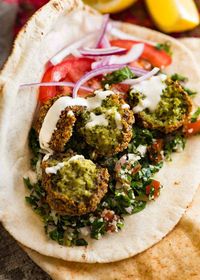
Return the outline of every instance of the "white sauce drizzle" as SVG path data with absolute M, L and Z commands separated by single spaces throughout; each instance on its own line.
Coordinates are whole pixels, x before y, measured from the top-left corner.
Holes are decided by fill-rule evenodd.
M 107 97 L 116 93 L 112 92 L 114 91 L 108 90 L 104 91 L 100 90 L 96 90 L 95 92 L 95 96 L 93 97 L 87 98 L 88 104 L 88 110 L 91 111 L 98 107 L 100 107 L 102 105 L 102 101 Z
M 116 125 L 118 129 L 122 129 L 122 126 L 121 117 L 120 113 L 116 112 L 115 113 L 115 119 Z
M 85 159 L 83 155 L 74 155 L 76 156 L 72 156 L 68 161 L 69 162 L 77 160 L 80 160 Z
M 62 168 L 64 167 L 65 163 L 66 162 L 60 162 L 54 166 L 50 167 L 47 167 L 45 170 L 46 174 L 57 174 L 57 170 L 58 171 Z M 80 155 L 74 155 L 76 156 L 72 156 L 69 160 L 66 161 L 68 162 L 72 162 L 72 161 L 85 159 L 84 156 Z
M 140 92 L 145 95 L 145 99 L 141 100 L 139 104 L 133 108 L 133 111 L 136 113 L 142 111 L 147 108 L 152 112 L 155 110 L 161 98 L 163 91 L 167 86 L 164 82 L 166 80 L 167 76 L 163 74 L 160 75 L 151 77 L 150 79 L 143 81 L 138 84 L 137 84 L 132 87 L 134 91 L 139 92 Z
M 66 96 L 61 97 L 57 100 L 55 102 L 48 111 L 44 119 L 39 135 L 39 141 L 41 149 L 43 149 L 51 153 L 52 152 L 50 148 L 49 147 L 49 143 L 51 139 L 53 133 L 56 128 L 56 126 L 62 111 L 67 107 L 72 106 L 82 106 L 87 107 L 89 111 L 90 111 L 100 106 L 101 106 L 103 100 L 108 96 L 115 94 L 113 91 L 108 90 L 104 91 L 100 90 L 97 90 L 94 97 L 86 98 L 88 99 L 78 97 L 74 99 L 72 97 Z M 73 116 L 73 112 L 70 110 L 68 113 L 69 116 Z M 104 119 L 103 123 L 105 124 L 105 120 Z
M 63 162 L 61 162 L 56 165 L 51 167 L 47 167 L 45 170 L 46 174 L 57 174 L 57 170 L 58 172 L 63 166 L 64 168 L 65 163 Z
M 40 147 L 45 150 L 49 151 L 49 143 L 51 139 L 53 133 L 55 129 L 61 113 L 66 107 L 71 106 L 87 106 L 87 102 L 86 99 L 77 97 L 79 98 L 74 99 L 70 97 L 66 96 L 62 97 L 61 97 L 57 100 L 55 102 L 48 111 L 44 119 L 39 135 L 39 139 Z
M 90 113 L 90 118 L 89 122 L 85 125 L 86 129 L 90 129 L 98 125 L 103 126 L 108 126 L 108 120 L 106 118 L 105 114 L 97 115 L 93 114 L 95 113 Z
M 129 104 L 124 104 L 120 107 L 123 109 L 129 109 L 130 108 Z

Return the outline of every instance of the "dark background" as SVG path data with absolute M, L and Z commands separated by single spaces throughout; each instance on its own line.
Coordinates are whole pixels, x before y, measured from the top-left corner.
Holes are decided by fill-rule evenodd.
M 37 266 L 34 264 L 24 251 L 20 248 L 15 240 L 3 229 L 2 225 L 0 225 L 0 280 L 50 280 L 49 276 L 44 272 Z

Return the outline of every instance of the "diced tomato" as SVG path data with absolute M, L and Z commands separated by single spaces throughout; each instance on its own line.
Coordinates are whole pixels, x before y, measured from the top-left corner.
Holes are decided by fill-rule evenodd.
M 144 43 L 144 51 L 141 57 L 149 62 L 154 66 L 161 68 L 161 67 L 165 67 L 171 64 L 172 60 L 171 56 L 166 52 L 167 51 L 157 49 L 156 47 L 146 43 Z M 140 43 L 139 41 L 129 40 L 121 40 L 117 39 L 115 40 L 111 40 L 111 45 L 114 46 L 120 47 L 129 50 L 131 49 L 133 45 Z
M 79 58 L 71 56 L 70 56 L 62 62 L 58 64 L 47 69 L 47 70 L 44 74 L 41 82 L 52 82 L 65 81 L 76 82 L 87 72 L 91 70 L 91 63 L 95 60 L 93 60 L 89 58 Z M 43 102 L 55 96 L 59 93 L 58 88 L 53 86 L 48 86 L 50 87 L 40 87 L 39 95 L 39 99 L 42 103 Z M 83 93 L 86 94 L 86 92 Z
M 193 122 L 189 123 L 186 124 L 184 129 L 186 136 L 190 136 L 200 133 L 200 120 L 196 120 L 198 121 L 191 123 Z
M 122 84 L 118 83 L 120 84 L 112 84 L 111 86 L 111 90 L 115 91 L 113 92 L 119 92 L 123 94 L 119 95 L 124 99 L 126 99 L 128 95 L 128 93 L 130 89 L 130 85 Z
M 164 143 L 163 139 L 157 139 L 148 147 L 148 151 L 149 159 L 154 163 L 158 163 L 162 160 L 162 156 L 161 152 L 163 148 Z
M 154 191 L 154 198 L 158 197 L 160 192 L 160 182 L 156 180 L 152 180 L 152 182 L 148 185 L 146 187 L 146 195 L 149 195 L 153 187 Z

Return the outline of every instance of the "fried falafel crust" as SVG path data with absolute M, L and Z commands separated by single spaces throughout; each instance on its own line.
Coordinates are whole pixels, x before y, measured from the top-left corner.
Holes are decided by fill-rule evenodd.
M 186 112 L 182 114 L 181 119 L 182 120 L 177 120 L 176 123 L 171 124 L 166 121 L 163 121 L 162 124 L 158 122 L 154 122 L 149 119 L 147 114 L 143 111 L 137 114 L 136 113 L 136 118 L 142 127 L 152 130 L 158 130 L 166 134 L 170 133 L 178 129 L 188 122 L 192 109 L 192 103 L 191 99 L 186 92 L 179 82 L 175 82 L 170 79 L 168 79 L 168 85 L 172 87 L 182 95 L 181 97 L 186 107 Z
M 126 149 L 132 138 L 132 125 L 134 124 L 135 120 L 132 110 L 131 110 L 128 108 L 122 108 L 123 105 L 127 104 L 124 100 L 119 94 L 114 94 L 116 95 L 112 95 L 111 99 L 112 97 L 113 102 L 120 106 L 121 106 L 120 111 L 122 119 L 122 136 L 123 140 L 121 144 L 120 142 L 119 144 L 115 149 L 111 155 L 117 154 L 117 153 L 122 151 Z
M 58 192 L 53 189 L 52 178 L 52 174 L 46 174 L 45 170 L 48 166 L 48 162 L 43 160 L 42 165 L 42 184 L 47 193 L 46 200 L 52 210 L 54 210 L 63 215 L 78 216 L 93 212 L 96 210 L 98 205 L 108 190 L 109 174 L 107 168 L 97 167 L 98 171 L 96 182 L 96 186 L 97 186 L 96 190 L 92 196 L 86 201 L 80 201 L 78 202 L 71 199 L 64 194 Z
M 72 135 L 73 131 L 73 127 L 77 119 L 78 114 L 82 111 L 83 111 L 84 107 L 78 106 L 73 106 L 65 108 L 62 112 L 59 119 L 56 125 L 56 127 L 52 135 L 49 145 L 50 149 L 57 152 L 63 152 L 65 147 L 65 144 L 68 142 Z M 35 123 L 34 125 L 34 129 L 35 129 L 38 135 L 39 135 L 42 125 L 43 122 L 48 111 L 54 103 L 57 100 L 62 96 L 57 96 L 51 99 L 50 99 L 41 106 L 39 110 L 38 118 Z M 74 114 L 69 114 L 70 111 L 74 112 L 72 113 Z

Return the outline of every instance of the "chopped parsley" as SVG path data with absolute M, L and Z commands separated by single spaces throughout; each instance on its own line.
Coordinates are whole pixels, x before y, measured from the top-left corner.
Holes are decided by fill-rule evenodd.
M 33 158 L 31 160 L 31 165 L 33 169 L 34 171 L 36 167 L 36 165 L 37 163 L 40 158 L 40 147 L 38 137 L 35 130 L 32 127 L 29 134 L 29 146 L 33 154 Z
M 171 160 L 171 155 L 173 152 L 182 151 L 185 147 L 186 142 L 186 138 L 184 136 L 182 132 L 176 133 L 178 132 L 170 134 L 165 137 L 164 154 L 164 155 L 167 160 Z
M 122 167 L 122 177 L 125 173 L 127 179 L 127 183 L 116 184 L 116 179 L 114 173 L 110 172 L 111 176 L 108 191 L 99 204 L 95 212 L 78 216 L 61 215 L 50 208 L 46 201 L 47 194 L 39 180 L 36 184 L 32 184 L 28 178 L 24 179 L 24 183 L 30 191 L 30 195 L 26 197 L 26 201 L 43 220 L 45 231 L 49 238 L 57 242 L 61 245 L 70 246 L 86 246 L 87 242 L 84 235 L 89 235 L 91 238 L 98 239 L 109 232 L 116 232 L 121 230 L 124 225 L 124 216 L 138 213 L 144 209 L 148 201 L 154 199 L 152 193 L 146 194 L 146 186 L 150 184 L 155 173 L 158 172 L 162 165 L 162 162 L 158 164 L 153 165 L 150 163 L 147 155 L 141 157 L 140 151 L 137 151 L 138 146 L 142 144 L 147 145 L 151 144 L 155 136 L 151 131 L 137 127 L 134 127 L 134 137 L 127 150 L 112 157 L 100 159 L 100 164 L 108 168 L 108 170 L 113 171 L 116 163 L 124 153 L 132 153 L 140 157 L 135 163 L 133 163 L 132 168 L 139 167 L 135 174 L 131 174 L 128 170 Z M 34 150 L 33 155 L 38 154 L 37 146 L 34 142 L 34 134 L 31 135 L 32 142 L 31 146 Z M 73 139 L 74 147 L 76 146 L 76 139 Z
M 131 79 L 135 77 L 135 76 L 132 71 L 131 71 L 129 67 L 126 66 L 121 69 L 113 72 L 104 76 L 102 80 L 102 84 L 104 87 L 107 83 L 109 85 L 113 84 L 116 84 L 121 82 L 127 79 Z
M 180 74 L 176 73 L 172 75 L 171 74 L 171 78 L 173 81 L 177 81 L 181 83 L 184 83 L 188 81 L 188 78 Z M 186 87 L 182 85 L 184 90 L 188 95 L 192 97 L 196 95 L 197 93 L 197 92 Z
M 176 73 L 172 75 L 171 74 L 171 78 L 173 81 L 186 82 L 188 81 L 188 78 L 180 74 Z
M 190 96 L 192 97 L 196 95 L 197 93 L 197 91 L 192 90 L 186 87 L 183 87 L 185 92 Z
M 168 42 L 161 43 L 157 43 L 156 48 L 157 49 L 159 50 L 163 50 L 171 56 L 172 55 L 171 46 L 170 42 L 166 41 Z
M 140 145 L 148 145 L 152 144 L 154 136 L 152 131 L 148 130 L 149 129 L 142 128 L 135 126 L 133 129 L 133 139 L 129 144 L 128 148 L 128 152 L 134 152 L 137 146 L 138 147 Z
M 191 118 L 191 122 L 196 122 L 198 118 L 200 115 L 200 107 L 197 108 L 197 109 L 193 114 Z

